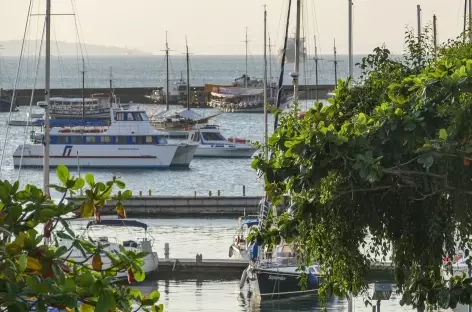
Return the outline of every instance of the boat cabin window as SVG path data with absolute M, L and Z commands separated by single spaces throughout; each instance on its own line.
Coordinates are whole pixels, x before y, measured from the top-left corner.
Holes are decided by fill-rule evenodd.
M 127 144 L 127 137 L 123 136 L 117 136 L 116 139 L 116 143 L 119 144 Z
M 153 137 L 151 136 L 146 136 L 146 144 L 153 144 L 154 142 Z
M 120 121 L 139 121 L 148 120 L 148 119 L 145 113 L 141 112 L 116 112 L 115 115 L 115 120 Z
M 68 137 L 66 136 L 57 136 L 55 139 L 56 144 L 67 144 L 68 140 Z
M 220 133 L 212 132 L 202 132 L 202 137 L 203 135 L 204 140 L 211 141 L 226 141 L 226 140 Z
M 191 141 L 198 142 L 200 138 L 199 133 L 200 132 L 196 132 L 192 134 L 191 137 Z
M 104 144 L 109 144 L 113 143 L 112 141 L 112 137 L 108 136 L 102 136 L 101 139 L 101 143 Z
M 97 141 L 97 137 L 93 136 L 85 136 L 86 140 L 86 143 L 89 144 L 95 144 Z
M 78 136 L 71 136 L 71 141 L 70 139 L 71 144 L 82 144 L 83 140 L 82 141 L 82 136 L 76 135 Z

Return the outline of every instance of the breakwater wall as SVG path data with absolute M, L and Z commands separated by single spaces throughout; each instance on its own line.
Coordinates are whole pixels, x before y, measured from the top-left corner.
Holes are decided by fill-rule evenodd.
M 146 104 L 150 104 L 153 102 L 145 96 L 150 95 L 155 88 L 153 87 L 134 87 L 132 88 L 115 88 L 114 91 L 117 97 L 119 97 L 122 103 L 129 103 L 129 102 Z M 302 85 L 298 88 L 301 92 L 301 99 L 314 99 L 316 96 L 316 90 L 318 90 L 318 95 L 320 99 L 325 99 L 328 97 L 328 93 L 334 89 L 334 85 L 321 85 L 317 86 L 313 85 Z M 206 107 L 206 101 L 209 97 L 209 93 L 204 92 L 204 86 L 198 86 L 194 87 L 191 87 L 191 92 L 198 94 L 190 98 L 197 99 L 195 103 L 192 103 L 192 107 Z M 68 88 L 66 89 L 51 89 L 51 97 L 69 97 L 82 98 L 82 88 Z M 16 92 L 16 105 L 20 106 L 29 105 L 32 91 L 31 89 L 18 89 Z M 95 93 L 109 93 L 109 88 L 86 88 L 84 91 L 84 96 L 89 97 Z M 33 104 L 34 106 L 39 101 L 44 100 L 45 93 L 44 89 L 36 89 L 34 93 Z M 3 89 L 3 95 L 7 95 L 11 98 L 13 94 L 13 90 L 9 89 Z M 293 88 L 291 85 L 283 86 L 285 92 L 289 93 Z
M 189 217 L 220 216 L 240 216 L 246 214 L 259 214 L 259 204 L 261 200 L 262 196 L 147 196 L 143 195 L 141 196 L 134 196 L 129 199 L 122 202 L 128 216 L 144 216 L 148 217 L 167 216 Z M 116 214 L 113 208 L 116 206 L 116 201 L 112 200 L 106 202 L 103 211 L 109 211 L 110 214 Z M 67 198 L 67 200 L 77 205 L 81 204 L 84 198 L 80 196 Z

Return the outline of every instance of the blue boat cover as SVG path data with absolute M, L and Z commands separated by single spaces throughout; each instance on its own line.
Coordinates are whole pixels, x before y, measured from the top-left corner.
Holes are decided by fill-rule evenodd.
M 49 120 L 51 128 L 52 127 L 56 127 L 77 126 L 107 126 L 110 122 L 106 120 L 85 120 L 77 119 L 79 120 L 54 119 Z M 33 125 L 39 125 L 43 126 L 44 124 L 44 120 L 42 119 L 38 119 L 33 121 Z
M 147 230 L 147 224 L 135 220 L 123 219 L 103 219 L 98 222 L 94 221 L 89 221 L 88 225 L 87 223 L 87 228 L 97 225 L 112 226 L 120 226 L 137 227 L 144 228 L 142 229 Z
M 246 220 L 242 222 L 242 225 L 248 225 L 246 226 L 251 227 L 259 224 L 259 220 L 257 219 L 253 220 Z

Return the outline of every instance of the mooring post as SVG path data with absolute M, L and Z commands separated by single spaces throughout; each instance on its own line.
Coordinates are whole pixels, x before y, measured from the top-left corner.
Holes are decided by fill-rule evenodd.
M 243 196 L 247 195 L 246 194 L 246 188 L 244 184 L 243 186 Z
M 218 190 L 217 194 L 218 192 L 218 196 L 220 196 L 220 190 Z
M 165 251 L 164 256 L 165 254 L 165 259 L 169 259 L 170 250 L 169 245 L 169 243 L 165 243 Z

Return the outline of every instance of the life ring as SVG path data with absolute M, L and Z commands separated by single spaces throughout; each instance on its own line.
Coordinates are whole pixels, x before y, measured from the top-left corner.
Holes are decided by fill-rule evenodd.
M 230 259 L 233 255 L 233 246 L 232 244 L 229 248 L 229 257 Z

